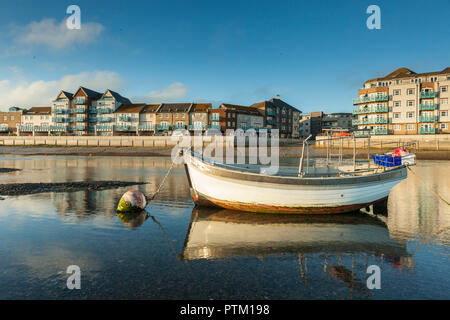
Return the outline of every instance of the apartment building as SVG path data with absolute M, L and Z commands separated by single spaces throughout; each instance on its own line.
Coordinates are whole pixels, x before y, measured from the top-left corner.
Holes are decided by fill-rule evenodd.
M 123 104 L 118 107 L 114 112 L 114 124 L 113 131 L 119 135 L 139 135 L 139 130 L 140 114 L 146 105 L 143 103 L 139 104 Z
M 53 121 L 52 116 L 52 106 L 46 107 L 32 107 L 27 110 L 23 110 L 21 116 L 21 125 L 17 127 L 18 131 L 17 132 L 18 135 L 50 135 L 52 128 L 51 126 Z
M 65 133 L 69 132 L 69 125 L 71 118 L 70 118 L 72 107 L 73 94 L 65 91 L 61 91 L 57 96 L 55 100 L 52 101 L 52 123 L 55 132 Z
M 70 130 L 76 135 L 93 135 L 95 131 L 95 127 L 89 120 L 89 115 L 95 114 L 95 110 L 97 109 L 97 102 L 103 95 L 103 94 L 87 88 L 80 87 L 73 96 L 71 113 L 70 122 Z
M 278 129 L 281 138 L 286 138 L 299 137 L 299 120 L 301 111 L 285 102 L 281 100 L 279 95 L 267 101 L 259 102 L 250 106 L 260 110 L 266 120 L 266 124 L 267 128 L 272 129 Z M 296 119 L 295 124 L 294 123 L 294 118 Z
M 353 122 L 361 129 L 367 130 L 372 134 L 399 134 L 403 135 L 418 134 L 429 134 L 450 133 L 449 127 L 450 123 L 449 106 L 450 66 L 441 71 L 422 73 L 418 73 L 406 68 L 400 68 L 384 77 L 372 79 L 365 82 L 363 88 L 358 90 L 358 98 L 353 100 L 353 104 L 358 107 L 353 112 L 358 118 Z
M 149 105 L 144 105 L 139 115 L 138 135 L 150 135 L 154 134 L 156 127 L 156 120 L 157 114 L 156 114 L 158 110 L 161 106 L 161 104 L 147 104 Z
M 304 139 L 311 135 L 313 140 L 318 135 L 322 134 L 324 130 L 334 129 L 339 130 L 352 131 L 357 128 L 353 123 L 354 117 L 351 113 L 325 113 L 322 111 L 316 111 L 311 113 L 308 115 L 302 115 L 299 121 L 300 125 L 300 137 Z
M 265 128 L 264 125 L 264 117 L 260 110 L 256 108 L 238 105 L 228 104 L 221 104 L 219 108 L 220 109 L 224 110 L 225 117 L 221 129 L 224 133 L 228 129 L 234 129 L 232 130 L 240 129 L 244 130 L 253 129 L 257 130 Z
M 194 103 L 163 103 L 159 108 L 156 113 L 156 132 L 163 132 L 169 135 L 169 131 L 180 129 L 187 129 L 190 124 L 189 115 L 191 109 L 194 105 Z
M 120 94 L 109 89 L 107 89 L 103 95 L 97 100 L 93 104 L 89 110 L 89 115 L 88 122 L 91 129 L 95 124 L 95 130 L 97 135 L 111 135 L 113 131 L 113 127 L 117 119 L 114 113 L 120 106 L 124 104 L 131 105 L 132 103 L 129 99 L 120 95 Z M 125 125 L 119 128 L 126 128 L 127 123 L 123 123 Z M 119 130 L 123 133 L 128 130 Z M 118 123 L 122 124 L 122 122 Z
M 190 124 L 188 127 L 189 130 L 206 130 L 208 129 L 209 121 L 208 117 L 209 115 L 209 111 L 212 105 L 209 103 L 201 103 L 197 104 L 194 104 L 190 110 L 189 116 L 190 118 Z
M 0 111 L 0 135 L 7 135 L 16 134 L 17 130 L 17 127 L 21 125 L 21 117 L 23 110 L 19 108 L 18 108 L 13 107 L 8 110 L 10 111 L 4 112 Z

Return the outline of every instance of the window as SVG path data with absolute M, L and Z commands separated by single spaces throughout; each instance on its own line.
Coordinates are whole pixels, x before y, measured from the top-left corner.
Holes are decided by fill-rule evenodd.
M 393 128 L 394 131 L 398 131 L 401 130 L 401 125 L 394 125 Z
M 166 118 L 169 118 L 169 114 L 167 112 L 166 114 Z
M 10 120 L 13 121 L 14 120 L 14 116 L 10 116 Z
M 5 121 L 7 121 L 7 116 L 4 116 L 3 119 Z
M 440 102 L 440 104 L 448 104 L 448 99 L 446 98 L 447 99 L 442 99 L 441 97 Z
M 448 129 L 448 124 L 446 123 L 440 123 L 439 125 L 439 129 Z
M 441 111 L 440 115 L 443 117 L 449 116 L 448 115 L 448 111 Z
M 394 101 L 394 107 L 400 107 L 401 106 L 401 102 L 399 101 Z
M 393 91 L 394 95 L 400 95 L 401 94 L 401 90 L 395 90 Z
M 415 125 L 413 124 L 408 124 L 406 127 L 407 130 L 410 131 L 415 129 Z
M 230 127 L 231 127 L 231 123 L 229 122 L 227 122 L 227 126 Z
M 396 119 L 400 118 L 400 113 L 394 113 L 394 118 Z
M 440 92 L 447 92 L 448 91 L 448 87 L 446 86 L 442 86 L 444 87 L 440 87 Z
M 185 113 L 180 114 L 182 115 L 182 118 L 185 118 Z
M 407 89 L 407 94 L 409 95 L 413 95 L 414 93 L 414 89 Z
M 413 118 L 414 116 L 414 112 L 407 112 L 406 116 L 408 117 L 406 118 Z
M 161 114 L 159 114 L 159 118 L 162 118 L 164 116 Z
M 175 116 L 175 118 L 178 118 L 178 113 L 176 113 Z
M 408 102 L 407 100 L 407 106 L 412 107 L 414 106 L 414 101 L 413 100 L 409 100 Z

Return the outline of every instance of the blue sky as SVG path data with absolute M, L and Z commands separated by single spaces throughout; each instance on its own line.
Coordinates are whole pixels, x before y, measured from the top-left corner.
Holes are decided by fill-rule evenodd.
M 417 72 L 438 71 L 450 66 L 450 4 L 449 0 L 410 1 L 186 1 L 1 1 L 0 7 L 0 110 L 12 105 L 22 106 L 49 105 L 60 89 L 74 91 L 80 84 L 101 91 L 107 88 L 118 91 L 135 102 L 186 101 L 210 101 L 216 104 L 223 102 L 246 105 L 280 95 L 282 99 L 303 111 L 352 112 L 351 100 L 366 79 L 387 74 L 400 67 L 407 67 Z M 63 20 L 68 17 L 65 10 L 71 3 L 81 7 L 81 31 L 64 29 Z M 369 30 L 366 25 L 368 5 L 377 4 L 381 10 L 381 30 Z

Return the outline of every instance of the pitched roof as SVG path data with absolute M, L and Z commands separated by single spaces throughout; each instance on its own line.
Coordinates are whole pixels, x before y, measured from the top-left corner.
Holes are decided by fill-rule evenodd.
M 207 112 L 212 106 L 212 104 L 210 103 L 196 103 L 195 105 L 194 103 L 190 111 L 191 112 Z
M 90 89 L 84 87 L 80 87 L 77 91 L 77 93 L 79 89 L 83 90 L 85 93 L 90 99 L 97 100 L 101 98 L 103 94 Z
M 157 113 L 162 112 L 168 113 L 173 112 L 189 112 L 191 107 L 192 107 L 193 103 L 163 103 L 159 109 Z
M 114 113 L 137 113 L 141 112 L 145 105 L 146 104 L 143 103 L 139 104 L 124 104 L 120 105 Z
M 26 110 L 23 111 L 23 114 L 35 114 L 46 115 L 51 114 L 51 107 L 31 107 L 30 109 Z
M 143 109 L 140 111 L 143 113 L 147 113 L 156 112 L 160 106 L 162 104 L 148 104 L 146 105 L 145 105 Z
M 258 108 L 251 106 L 245 106 L 229 104 L 220 104 L 227 109 L 231 109 L 234 110 L 238 112 L 242 112 L 246 113 L 262 115 L 260 110 Z
M 271 103 L 277 107 L 279 107 L 294 110 L 292 111 L 297 111 L 301 112 L 301 111 L 287 103 L 280 99 L 276 98 L 273 98 L 269 100 Z
M 127 98 L 120 95 L 120 94 L 109 89 L 108 88 L 102 96 L 102 98 L 104 97 L 107 92 L 109 92 L 115 99 L 115 100 L 124 104 L 131 104 L 132 102 Z
M 62 93 L 70 100 L 74 99 L 73 98 L 73 94 L 69 92 L 65 91 L 61 91 L 61 93 Z
M 364 82 L 365 83 L 373 81 L 377 81 L 388 80 L 403 78 L 410 77 L 415 77 L 431 75 L 445 74 L 450 73 L 450 67 L 445 68 L 441 71 L 433 72 L 421 73 L 417 73 L 407 68 L 403 67 L 392 72 L 384 77 L 376 78 L 371 79 Z

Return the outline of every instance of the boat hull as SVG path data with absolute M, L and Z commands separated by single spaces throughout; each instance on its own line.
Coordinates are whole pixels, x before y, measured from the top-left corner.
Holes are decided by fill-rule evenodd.
M 334 214 L 354 211 L 386 199 L 390 192 L 391 188 L 401 181 L 406 178 L 406 168 L 402 167 L 396 168 L 383 173 L 369 176 L 345 178 L 310 178 L 278 177 L 239 172 L 216 167 L 201 160 L 189 154 L 185 161 L 185 166 L 190 185 L 192 199 L 199 206 L 214 206 L 228 209 L 252 212 L 291 214 Z

